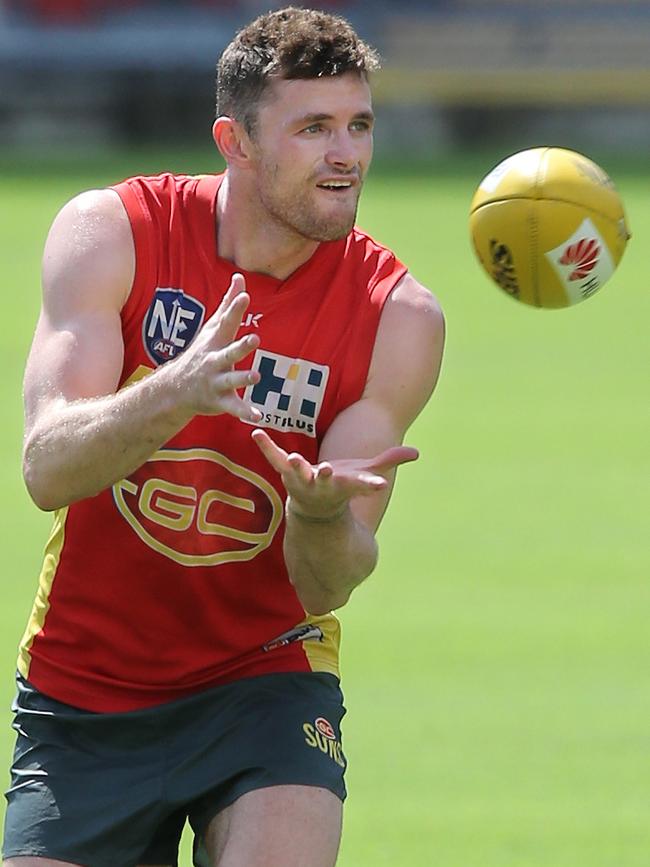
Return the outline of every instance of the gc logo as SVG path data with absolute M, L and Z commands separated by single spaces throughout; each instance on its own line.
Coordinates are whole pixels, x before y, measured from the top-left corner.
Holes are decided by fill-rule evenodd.
M 251 560 L 270 545 L 283 516 L 283 504 L 277 492 L 267 480 L 245 467 L 238 465 L 219 453 L 203 447 L 185 450 L 163 449 L 155 453 L 149 461 L 129 478 L 113 485 L 113 498 L 120 513 L 143 542 L 152 549 L 183 566 L 213 566 L 230 562 Z

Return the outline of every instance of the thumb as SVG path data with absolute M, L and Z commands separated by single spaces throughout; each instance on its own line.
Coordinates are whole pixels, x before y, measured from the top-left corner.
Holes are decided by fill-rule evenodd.
M 373 470 L 380 471 L 388 470 L 408 462 L 416 461 L 419 457 L 419 451 L 412 447 L 400 445 L 388 449 L 376 456 L 372 461 L 370 466 Z

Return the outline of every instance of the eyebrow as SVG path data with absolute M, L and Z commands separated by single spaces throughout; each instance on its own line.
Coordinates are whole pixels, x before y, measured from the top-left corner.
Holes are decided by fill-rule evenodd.
M 333 115 L 325 113 L 309 113 L 295 120 L 295 124 L 308 124 L 335 119 Z M 353 120 L 366 120 L 370 122 L 374 122 L 375 118 L 373 111 L 364 110 L 357 113 L 353 116 Z

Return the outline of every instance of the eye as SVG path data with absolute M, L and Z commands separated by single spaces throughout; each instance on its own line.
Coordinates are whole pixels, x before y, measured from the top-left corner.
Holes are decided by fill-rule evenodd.
M 351 131 L 358 132 L 366 132 L 371 129 L 371 125 L 368 121 L 364 120 L 358 120 L 351 123 L 350 126 Z
M 318 123 L 314 123 L 302 129 L 301 132 L 309 134 L 314 134 L 319 132 L 323 129 L 322 124 Z

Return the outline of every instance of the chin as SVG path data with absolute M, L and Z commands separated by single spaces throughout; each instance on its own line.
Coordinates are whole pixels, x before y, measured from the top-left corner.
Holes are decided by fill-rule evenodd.
M 323 215 L 310 221 L 309 224 L 304 226 L 305 231 L 304 234 L 312 240 L 323 242 L 340 240 L 346 237 L 354 227 L 356 219 L 356 209 L 355 212 L 343 218 L 341 214 L 334 216 L 329 216 Z
M 346 237 L 351 230 L 354 224 L 344 226 L 331 224 L 307 227 L 302 231 L 303 235 L 313 241 L 324 242 L 337 241 Z

